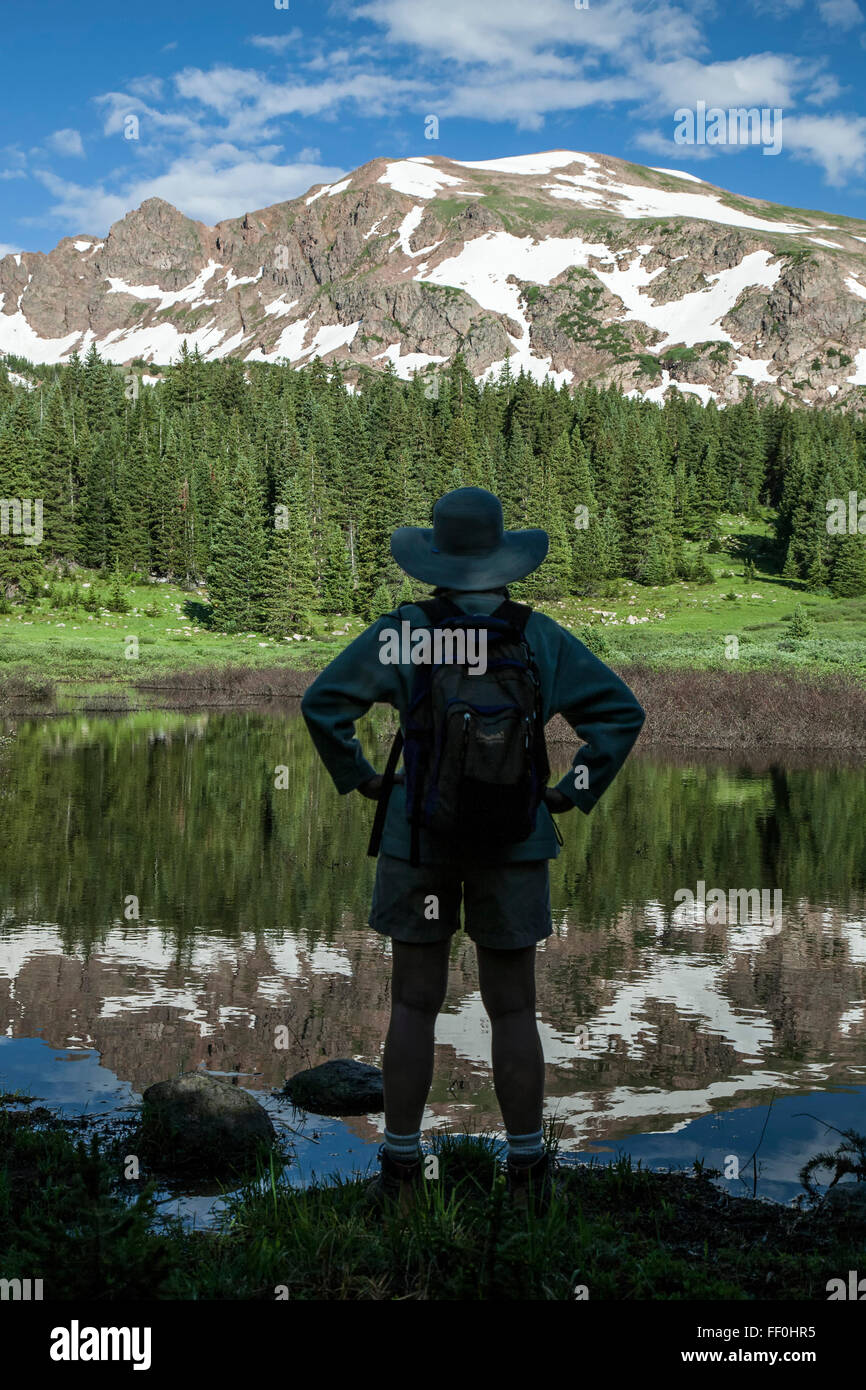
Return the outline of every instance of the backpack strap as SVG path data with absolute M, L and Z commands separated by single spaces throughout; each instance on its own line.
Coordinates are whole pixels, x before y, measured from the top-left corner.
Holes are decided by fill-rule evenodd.
M 530 606 L 518 603 L 507 597 L 492 615 L 509 623 L 518 631 L 523 634 L 529 618 L 533 611 Z
M 391 748 L 383 777 L 383 782 L 377 805 L 367 853 L 369 857 L 377 857 L 381 843 L 388 804 L 394 783 L 394 776 L 404 741 L 402 730 L 398 729 Z

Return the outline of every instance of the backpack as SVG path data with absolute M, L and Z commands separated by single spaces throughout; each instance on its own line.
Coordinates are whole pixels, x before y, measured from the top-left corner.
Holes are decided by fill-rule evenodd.
M 467 614 L 448 599 L 439 597 L 416 604 L 430 623 L 431 659 L 437 652 L 435 633 L 441 631 L 439 656 L 460 654 L 457 644 L 460 629 L 474 629 L 477 655 L 483 629 L 486 634 L 486 671 L 474 674 L 468 662 L 432 659 L 415 667 L 404 734 L 398 730 L 387 764 L 368 851 L 374 858 L 378 852 L 399 753 L 404 754 L 407 816 L 411 826 L 411 864 L 418 865 L 421 829 L 438 839 L 454 856 L 463 857 L 477 850 L 489 856 L 531 835 L 550 773 L 545 742 L 542 691 L 539 672 L 523 632 L 532 610 L 507 598 L 491 615 Z

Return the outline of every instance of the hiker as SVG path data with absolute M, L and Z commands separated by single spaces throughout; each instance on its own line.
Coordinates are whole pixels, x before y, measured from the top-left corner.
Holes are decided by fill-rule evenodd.
M 369 926 L 392 941 L 391 1016 L 382 1059 L 385 1127 L 375 1199 L 405 1202 L 422 1176 L 421 1125 L 433 1074 L 435 1020 L 445 1000 L 451 937 L 458 928 L 462 892 L 466 931 L 476 946 L 482 1000 L 491 1023 L 494 1084 L 507 1135 L 507 1189 L 518 1201 L 549 1202 L 555 1167 L 543 1140 L 544 1061 L 535 1012 L 535 949 L 552 931 L 548 867 L 563 841 L 551 817 L 578 807 L 588 814 L 621 767 L 642 728 L 645 713 L 624 681 L 552 618 L 510 601 L 507 586 L 534 571 L 546 557 L 550 537 L 541 529 L 505 531 L 500 500 L 485 489 L 464 486 L 441 497 L 433 509 L 432 528 L 400 527 L 391 535 L 391 555 L 409 576 L 434 587 L 433 599 L 401 606 L 379 618 L 341 652 L 309 687 L 300 706 L 317 750 L 341 795 L 356 790 L 378 803 L 369 853 L 379 852 Z M 355 722 L 376 702 L 396 708 L 401 724 L 383 777 L 368 763 L 355 736 Z M 557 787 L 550 787 L 543 726 L 559 712 L 585 742 Z M 447 665 L 445 643 L 439 642 L 438 665 L 431 635 L 444 629 L 464 663 Z M 405 771 L 394 772 L 402 748 Z

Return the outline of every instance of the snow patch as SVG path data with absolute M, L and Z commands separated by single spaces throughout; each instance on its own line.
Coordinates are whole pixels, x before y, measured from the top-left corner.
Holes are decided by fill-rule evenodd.
M 625 304 L 626 312 L 621 318 L 637 320 L 667 334 L 663 341 L 647 350 L 656 354 L 675 343 L 690 346 L 702 341 L 720 339 L 739 345 L 718 323 L 731 310 L 744 290 L 756 286 L 771 288 L 779 278 L 781 266 L 768 264 L 773 258 L 773 252 L 761 250 L 747 254 L 738 265 L 708 277 L 708 288 L 686 294 L 678 300 L 656 306 L 643 289 L 660 272 L 644 270 L 637 255 L 625 269 L 619 268 L 610 272 L 595 270 L 596 277 Z
M 158 286 L 131 286 L 119 277 L 106 277 L 110 293 L 124 293 L 138 299 L 159 299 L 158 312 L 179 303 L 190 303 L 201 297 L 205 285 L 222 266 L 211 259 L 191 283 L 180 290 L 172 292 L 166 291 Z
M 855 369 L 854 374 L 845 379 L 849 384 L 856 385 L 866 385 L 866 348 L 861 348 L 858 352 L 855 361 Z
M 267 315 L 282 316 L 290 312 L 292 308 L 296 306 L 299 301 L 296 299 L 292 301 L 288 302 L 281 297 L 264 306 L 264 311 Z
M 53 364 L 58 363 L 73 350 L 73 346 L 82 336 L 81 330 L 77 330 L 61 338 L 45 339 L 37 336 L 20 309 L 13 315 L 0 315 L 0 352 L 22 356 L 35 363 Z M 0 310 L 6 295 L 0 294 Z
M 13 371 L 7 370 L 8 380 L 13 384 L 23 387 L 28 390 L 32 390 L 36 389 L 36 383 L 32 382 L 28 379 Z
M 393 252 L 398 249 L 402 250 L 405 255 L 411 258 L 416 258 L 430 253 L 442 244 L 442 240 L 412 252 L 410 245 L 410 238 L 419 225 L 423 217 L 425 209 L 421 205 L 416 205 L 404 216 L 397 233 L 397 241 L 389 248 L 389 252 Z
M 840 244 L 826 239 L 814 237 L 808 237 L 807 239 L 814 244 L 833 249 L 844 249 Z
M 672 380 L 667 369 L 663 369 L 661 382 L 643 392 L 638 389 L 634 389 L 624 394 L 629 399 L 638 399 L 663 405 L 666 393 L 671 386 L 683 393 L 697 395 L 706 407 L 710 399 L 717 400 L 717 394 L 708 385 L 679 382 Z
M 847 278 L 845 282 L 846 287 L 853 293 L 866 301 L 866 290 L 853 276 Z
M 259 348 L 253 349 L 247 355 L 245 360 L 269 361 L 278 358 L 286 358 L 292 362 L 304 354 L 303 343 L 309 323 L 309 318 L 302 318 L 286 326 L 282 331 L 274 347 L 269 354 Z
M 119 364 L 137 357 L 164 362 L 170 361 L 180 354 L 184 341 L 191 353 L 197 348 L 205 360 L 224 355 L 238 344 L 243 336 L 241 332 L 225 340 L 225 331 L 211 323 L 192 332 L 180 332 L 169 322 L 129 331 L 125 333 L 116 330 L 97 344 L 97 349 L 105 360 Z M 84 351 L 84 341 L 78 351 Z
M 775 383 L 776 378 L 771 375 L 768 369 L 771 359 L 752 359 L 744 355 L 734 361 L 731 368 L 731 375 L 743 375 L 757 383 Z
M 509 276 L 539 284 L 547 284 L 569 266 L 586 265 L 590 256 L 611 258 L 611 251 L 602 243 L 583 243 L 580 237 L 546 239 L 540 243 L 505 232 L 488 232 L 466 243 L 457 255 L 443 261 L 431 271 L 414 275 L 414 279 L 464 289 L 483 307 L 508 316 L 520 326 L 519 335 L 508 335 L 515 352 L 508 360 L 515 373 L 522 369 L 539 382 L 551 376 L 557 385 L 574 380 L 572 371 L 552 372 L 552 358 L 538 358 L 531 352 L 530 327 L 522 306 L 519 286 L 508 281 Z M 481 379 L 496 376 L 504 363 L 493 363 Z
M 309 318 L 302 318 L 285 327 L 273 349 L 268 354 L 258 347 L 248 353 L 245 360 L 273 361 L 277 357 L 295 361 L 313 354 L 321 356 L 352 342 L 360 324 L 360 320 L 350 325 L 326 325 L 318 328 L 312 343 L 304 348 L 304 341 L 310 322 Z
M 229 268 L 226 275 L 224 288 L 228 291 L 233 289 L 240 285 L 256 283 L 260 280 L 263 274 L 263 266 L 260 266 L 258 273 L 254 276 L 236 277 L 232 269 Z
M 329 196 L 333 196 L 347 188 L 351 182 L 351 177 L 330 185 L 324 185 L 315 193 L 305 199 L 305 204 L 309 205 L 325 194 Z
M 362 320 L 359 320 L 348 326 L 338 324 L 320 327 L 317 331 L 313 343 L 310 348 L 304 351 L 319 355 L 324 355 L 342 346 L 348 346 L 353 341 Z
M 703 220 L 768 232 L 799 233 L 809 229 L 803 225 L 769 221 L 728 206 L 715 194 L 678 192 L 646 186 L 627 184 L 615 179 L 601 168 L 577 175 L 557 174 L 558 184 L 541 185 L 552 197 L 573 201 L 591 208 L 607 208 L 614 201 L 613 211 L 629 220 L 649 216 L 679 217 Z
M 674 169 L 651 166 L 653 171 L 672 176 L 695 183 L 702 184 L 703 180 L 691 173 Z
M 444 260 L 425 276 L 415 275 L 416 279 L 464 289 L 483 307 L 510 316 L 521 323 L 523 317 L 518 285 L 507 283 L 508 276 L 538 284 L 547 284 L 569 266 L 587 266 L 590 257 L 612 256 L 608 247 L 601 243 L 584 243 L 580 237 L 552 238 L 537 242 L 528 237 L 520 238 L 506 232 L 490 231 L 468 241 L 456 255 Z
M 465 167 L 486 170 L 527 175 L 550 174 L 554 169 L 566 166 L 578 161 L 589 167 L 599 167 L 597 162 L 588 155 L 573 151 L 553 151 L 545 153 L 531 154 L 482 161 L 451 161 Z
M 456 186 L 464 181 L 460 178 L 450 175 L 430 164 L 426 157 L 415 157 L 388 164 L 377 182 L 391 187 L 395 191 L 411 197 L 431 198 L 444 186 Z
M 420 205 L 416 205 L 404 216 L 397 233 L 398 240 L 389 248 L 391 252 L 399 248 L 403 250 L 406 255 L 412 256 L 413 254 L 409 246 L 409 239 L 423 218 L 424 208 Z
M 447 361 L 447 357 L 428 354 L 419 352 L 406 354 L 401 356 L 401 344 L 399 341 L 388 346 L 384 351 L 377 354 L 372 360 L 389 359 L 395 367 L 396 373 L 402 380 L 409 380 L 414 372 L 430 365 Z

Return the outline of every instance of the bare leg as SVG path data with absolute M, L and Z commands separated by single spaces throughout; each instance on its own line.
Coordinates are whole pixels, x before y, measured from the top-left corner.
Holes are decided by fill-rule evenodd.
M 480 986 L 483 1003 L 491 1021 L 494 1085 L 507 1133 L 532 1134 L 542 1128 L 545 1064 L 535 1016 L 535 945 L 516 950 L 498 950 L 477 946 Z
M 419 1129 L 433 1077 L 435 1021 L 444 1001 L 447 987 L 450 939 L 430 944 L 411 944 L 392 940 L 392 989 L 391 1016 L 383 1056 L 383 1081 L 386 1128 L 394 1134 L 413 1134 Z

